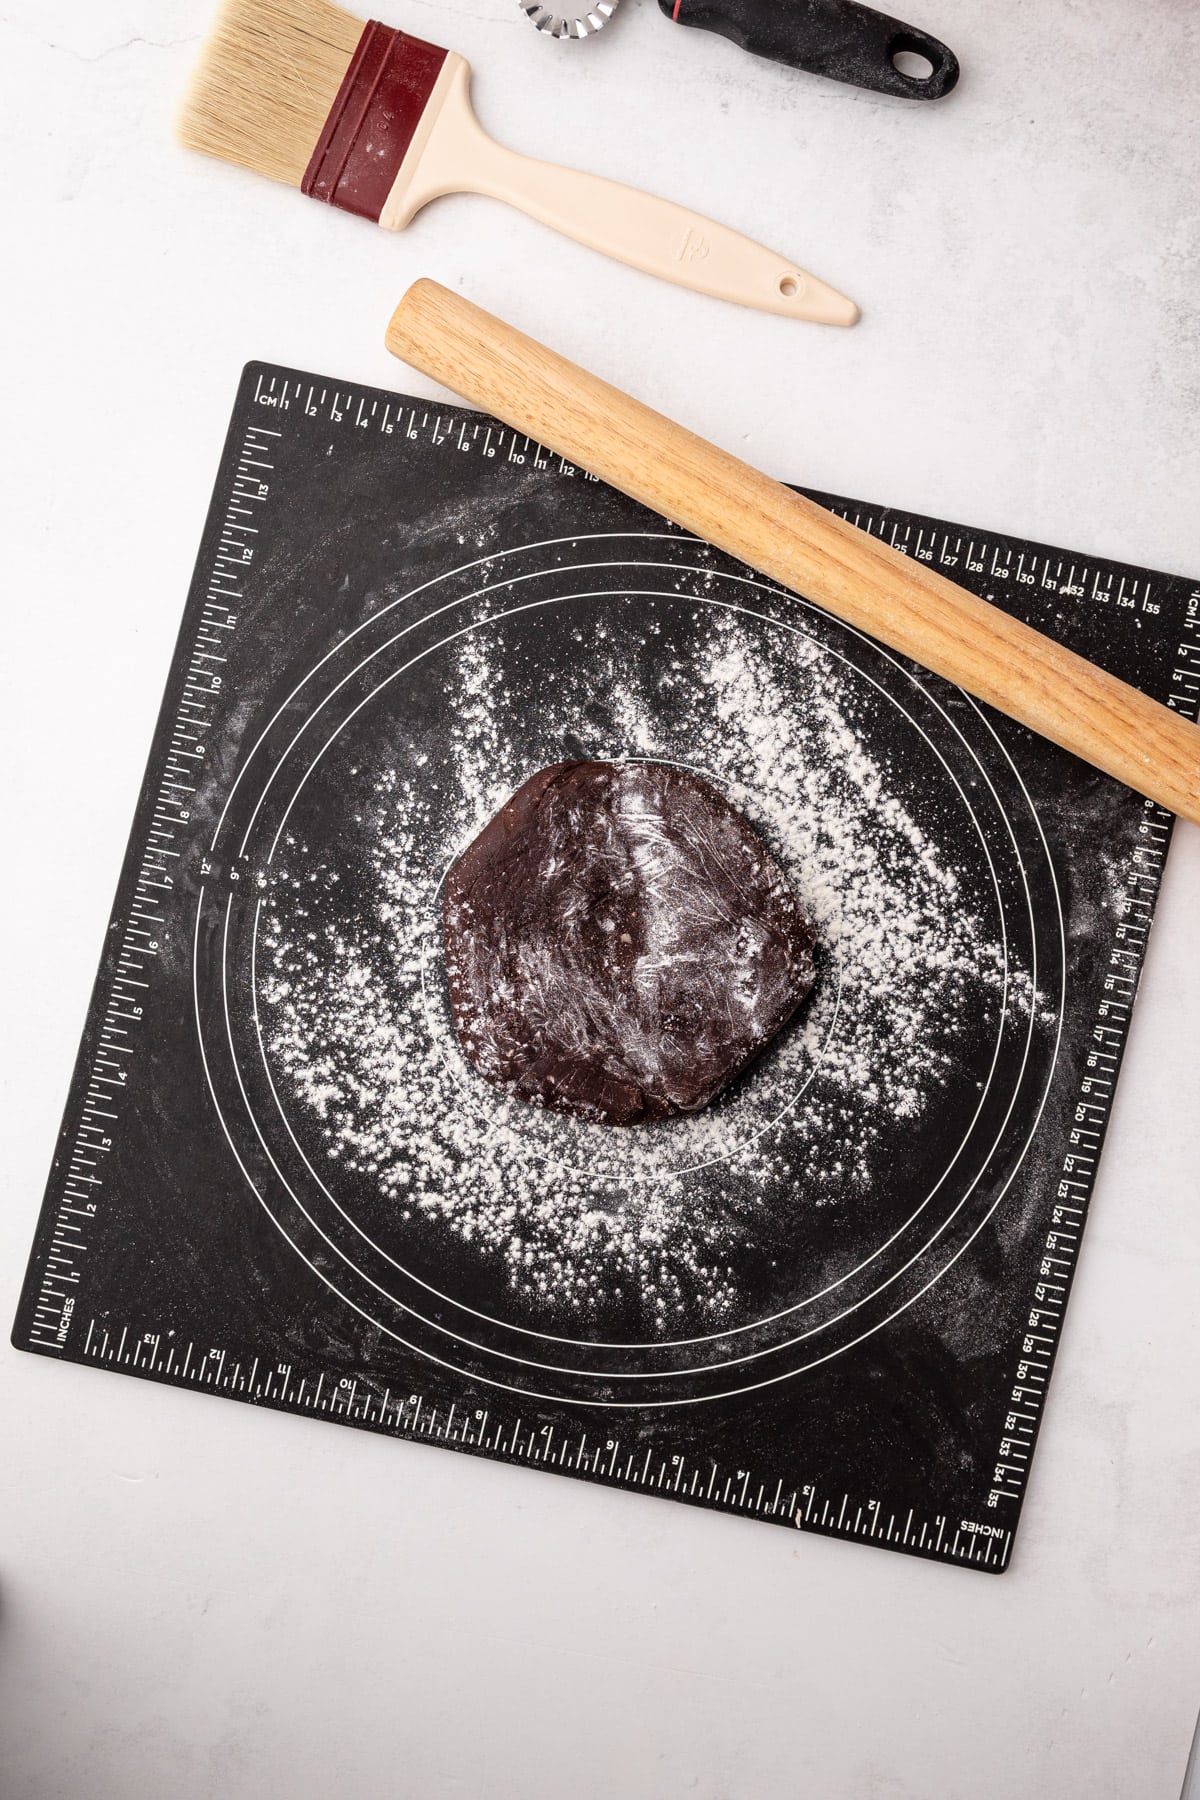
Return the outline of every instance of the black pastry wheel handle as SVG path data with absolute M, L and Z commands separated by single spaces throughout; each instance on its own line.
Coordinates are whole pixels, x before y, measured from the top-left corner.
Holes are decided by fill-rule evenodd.
M 663 14 L 674 22 L 716 32 L 751 53 L 870 90 L 906 98 L 935 99 L 949 93 L 957 81 L 960 67 L 951 49 L 928 34 L 853 0 L 658 0 Z M 896 66 L 895 57 L 909 52 L 928 60 L 932 71 L 924 77 L 908 74 Z

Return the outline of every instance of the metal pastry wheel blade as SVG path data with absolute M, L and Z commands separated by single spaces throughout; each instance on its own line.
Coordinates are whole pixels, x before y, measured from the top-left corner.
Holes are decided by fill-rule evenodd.
M 596 0 L 596 4 L 585 11 L 565 14 L 556 14 L 538 0 L 518 0 L 519 7 L 539 31 L 558 39 L 582 39 L 599 32 L 613 16 L 620 0 Z

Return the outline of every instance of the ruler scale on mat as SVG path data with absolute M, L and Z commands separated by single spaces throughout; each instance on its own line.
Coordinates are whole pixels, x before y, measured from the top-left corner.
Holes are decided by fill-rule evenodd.
M 1170 815 L 661 521 L 495 420 L 283 369 L 251 364 L 243 379 L 160 717 L 13 1335 L 20 1348 L 997 1572 L 1008 1563 L 1170 836 Z M 471 833 L 534 767 L 572 757 L 625 755 L 694 765 L 725 787 L 781 858 L 819 926 L 819 983 L 799 1020 L 724 1097 L 696 1118 L 616 1132 L 507 1102 L 465 1066 L 448 1027 L 437 930 L 441 878 Z M 1178 578 L 818 494 L 816 498 L 1194 718 L 1200 696 L 1200 588 Z

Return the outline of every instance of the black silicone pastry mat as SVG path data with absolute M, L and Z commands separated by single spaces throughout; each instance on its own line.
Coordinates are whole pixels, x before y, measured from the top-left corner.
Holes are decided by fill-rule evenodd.
M 1169 815 L 482 416 L 256 363 L 243 377 L 160 716 L 13 1334 L 22 1349 L 991 1571 L 1008 1564 L 1171 829 Z M 530 771 L 569 757 L 650 758 L 699 769 L 741 808 L 785 868 L 818 925 L 818 982 L 797 1020 L 738 1083 L 702 1114 L 622 1132 L 510 1101 L 466 1067 L 449 1030 L 440 954 L 439 885 L 459 850 Z M 1179 579 L 863 504 L 816 497 L 1188 714 L 1200 694 L 1199 589 Z

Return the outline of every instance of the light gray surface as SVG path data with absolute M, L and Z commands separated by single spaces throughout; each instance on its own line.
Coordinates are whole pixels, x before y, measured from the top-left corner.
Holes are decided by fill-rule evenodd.
M 1193 1739 L 1185 1777 L 1181 1800 L 1194 1800 L 1200 1792 L 1200 1721 L 1199 1719 Z
M 1195 20 L 1189 0 L 927 1 L 918 18 L 959 50 L 966 74 L 950 102 L 922 111 L 790 74 L 663 23 L 652 0 L 631 0 L 595 43 L 560 46 L 535 35 L 510 0 L 388 0 L 384 16 L 469 54 L 483 121 L 517 145 L 651 185 L 777 245 L 861 300 L 865 322 L 847 335 L 760 318 L 656 286 L 481 200 L 443 201 L 398 240 L 168 146 L 165 125 L 208 11 L 192 0 L 16 0 L 0 21 L 0 120 L 8 168 L 4 463 L 6 648 L 3 670 L 5 1001 L 0 1083 L 6 1125 L 0 1313 L 10 1319 L 238 369 L 252 355 L 429 392 L 383 353 L 382 326 L 407 281 L 424 272 L 446 280 L 760 465 L 796 480 L 1200 575 Z M 998 1580 L 757 1526 L 0 1351 L 0 1756 L 5 1800 L 174 1800 L 409 1796 L 876 1800 L 1174 1800 L 1183 1777 L 1200 1687 L 1200 1219 L 1196 1205 L 1200 1154 L 1200 831 L 1179 831 L 1013 1569 Z

